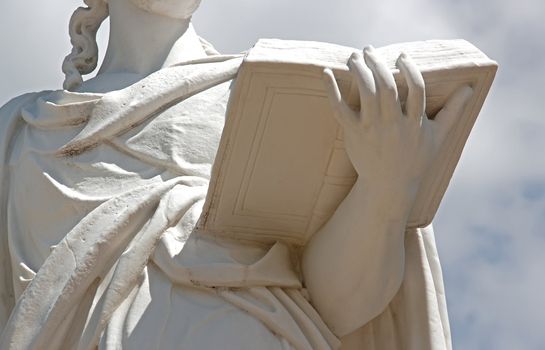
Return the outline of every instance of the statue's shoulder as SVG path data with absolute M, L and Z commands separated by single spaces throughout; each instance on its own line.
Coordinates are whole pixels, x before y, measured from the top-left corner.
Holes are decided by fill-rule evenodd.
M 13 98 L 0 107 L 0 119 L 4 119 L 6 117 L 15 113 L 26 105 L 36 100 L 36 98 L 52 91 L 48 90 L 45 90 L 43 91 L 26 93 Z
M 0 149 L 3 149 L 7 145 L 3 142 L 8 142 L 17 129 L 18 121 L 21 114 L 20 111 L 41 96 L 42 96 L 50 91 L 41 91 L 39 92 L 33 92 L 24 94 L 11 99 L 0 108 Z

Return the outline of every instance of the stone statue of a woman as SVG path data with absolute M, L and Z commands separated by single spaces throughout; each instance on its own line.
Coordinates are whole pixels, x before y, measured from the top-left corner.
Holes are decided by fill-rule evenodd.
M 449 349 L 451 345 L 441 273 L 432 229 L 405 230 L 408 213 L 423 173 L 453 121 L 471 94 L 470 87 L 457 90 L 433 122 L 425 117 L 424 79 L 409 57 L 399 56 L 398 65 L 410 87 L 407 103 L 401 108 L 392 74 L 370 48 L 353 55 L 348 64 L 359 85 L 361 111 L 354 111 L 343 102 L 331 70 L 324 71 L 324 80 L 339 122 L 344 128 L 347 152 L 359 176 L 352 190 L 328 222 L 302 250 L 280 240 L 274 244 L 209 237 L 194 230 L 206 194 L 210 172 L 222 130 L 231 85 L 242 59 L 241 55 L 221 55 L 195 33 L 190 20 L 200 0 L 84 0 L 88 7 L 76 10 L 69 26 L 74 49 L 64 62 L 65 89 L 27 94 L 14 99 L 0 109 L 0 212 L 1 264 L 0 303 L 1 349 L 410 349 Z M 83 82 L 81 75 L 91 72 L 97 64 L 96 30 L 109 14 L 111 26 L 110 39 L 103 65 L 95 78 Z

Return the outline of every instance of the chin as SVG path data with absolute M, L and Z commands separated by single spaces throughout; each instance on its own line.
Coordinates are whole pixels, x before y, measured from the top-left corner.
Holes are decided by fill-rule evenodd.
M 177 19 L 189 19 L 197 9 L 200 4 L 201 0 L 129 0 L 140 8 L 148 12 Z

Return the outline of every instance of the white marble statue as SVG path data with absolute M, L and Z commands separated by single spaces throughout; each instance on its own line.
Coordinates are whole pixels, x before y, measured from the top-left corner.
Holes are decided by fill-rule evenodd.
M 361 111 L 354 111 L 343 102 L 331 70 L 323 73 L 340 124 L 344 126 L 347 152 L 359 176 L 350 194 L 308 245 L 299 250 L 280 240 L 274 244 L 210 237 L 193 230 L 202 208 L 218 143 L 221 135 L 230 88 L 243 56 L 221 55 L 195 33 L 190 20 L 200 0 L 85 0 L 89 8 L 77 9 L 70 23 L 70 33 L 74 49 L 64 62 L 65 89 L 27 94 L 14 99 L 0 109 L 0 312 L 0 349 L 299 349 L 451 349 L 451 341 L 440 265 L 431 227 L 406 231 L 407 216 L 423 173 L 453 121 L 471 94 L 469 86 L 456 91 L 434 122 L 425 117 L 424 78 L 409 57 L 402 55 L 397 62 L 409 86 L 408 102 L 401 108 L 392 74 L 370 48 L 352 56 L 349 66 L 360 87 Z M 96 77 L 84 82 L 81 77 L 97 66 L 96 30 L 108 15 L 112 26 L 105 59 Z

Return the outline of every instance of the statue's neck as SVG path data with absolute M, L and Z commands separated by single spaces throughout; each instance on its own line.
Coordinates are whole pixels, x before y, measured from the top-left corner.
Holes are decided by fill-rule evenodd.
M 128 0 L 110 1 L 110 38 L 104 61 L 99 71 L 99 75 L 115 73 L 132 74 L 144 77 L 162 68 L 178 62 L 199 58 L 206 56 L 199 39 L 191 24 L 190 19 L 184 20 L 174 19 L 145 12 L 134 5 Z

